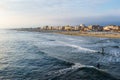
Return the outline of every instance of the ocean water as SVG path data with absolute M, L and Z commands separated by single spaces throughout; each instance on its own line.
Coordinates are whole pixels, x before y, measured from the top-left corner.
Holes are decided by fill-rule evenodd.
M 50 33 L 30 32 L 24 31 L 4 30 L 0 30 L 0 80 L 119 80 L 120 78 L 120 39 L 99 38 L 91 37 L 70 36 L 58 34 Z M 104 48 L 104 52 L 103 54 L 101 53 L 102 49 L 103 48 Z M 98 64 L 100 64 L 100 68 L 97 67 Z

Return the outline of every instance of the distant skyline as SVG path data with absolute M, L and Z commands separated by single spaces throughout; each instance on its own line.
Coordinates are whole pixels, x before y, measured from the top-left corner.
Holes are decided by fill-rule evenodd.
M 21 27 L 34 27 L 46 25 L 73 25 L 86 24 L 88 25 L 93 24 L 106 25 L 111 24 L 120 25 L 120 4 L 119 6 L 120 0 L 0 0 L 0 28 L 4 28 Z

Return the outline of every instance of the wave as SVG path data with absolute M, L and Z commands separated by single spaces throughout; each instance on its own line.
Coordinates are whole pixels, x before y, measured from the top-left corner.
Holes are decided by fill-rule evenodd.
M 93 50 L 86 48 L 76 45 L 67 43 L 68 42 L 58 41 L 58 43 L 63 44 L 63 45 L 72 47 L 77 49 L 81 51 L 90 52 L 98 52 L 95 50 Z
M 112 62 L 120 62 L 120 52 L 119 48 L 113 48 L 109 47 L 111 48 L 105 48 L 104 51 L 104 55 L 100 57 L 99 62 L 107 63 Z
M 56 71 L 51 73 L 52 75 L 50 76 L 52 76 L 50 80 L 117 80 L 117 79 L 109 74 L 103 70 L 98 69 L 92 66 L 88 66 L 79 64 L 80 63 L 75 63 L 74 65 L 69 68 L 64 69 Z

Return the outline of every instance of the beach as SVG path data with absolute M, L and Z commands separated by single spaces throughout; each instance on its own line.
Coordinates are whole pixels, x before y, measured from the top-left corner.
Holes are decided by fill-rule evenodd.
M 111 32 L 99 31 L 95 31 L 97 32 L 93 31 L 89 32 L 89 31 L 84 32 L 83 30 L 83 32 L 77 31 L 71 31 L 57 30 L 42 30 L 34 28 L 33 29 L 27 28 L 26 29 L 24 28 L 22 29 L 14 29 L 12 30 L 23 31 L 34 32 L 47 33 L 54 33 L 67 35 L 78 36 L 84 36 L 93 37 L 97 37 L 101 38 L 99 37 L 104 38 L 120 38 L 120 32 Z
M 95 37 L 108 38 L 120 38 L 120 33 L 110 32 L 86 32 L 72 31 L 63 31 L 65 32 L 61 31 L 63 32 L 59 32 L 57 33 L 67 35 L 80 36 L 84 36 Z

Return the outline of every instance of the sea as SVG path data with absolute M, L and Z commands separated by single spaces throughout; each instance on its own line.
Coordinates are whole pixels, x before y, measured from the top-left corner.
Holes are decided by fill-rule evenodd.
M 89 37 L 75 36 L 66 35 L 53 33 L 33 32 L 24 31 L 8 30 L 0 30 L 0 80 L 120 80 L 120 39 L 104 38 Z

